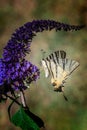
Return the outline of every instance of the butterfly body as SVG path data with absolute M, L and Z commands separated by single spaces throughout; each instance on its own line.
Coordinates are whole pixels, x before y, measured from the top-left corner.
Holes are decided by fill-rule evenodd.
M 79 63 L 77 61 L 69 59 L 66 58 L 66 52 L 61 50 L 59 51 L 57 51 L 51 54 L 47 57 L 41 60 L 43 68 L 44 68 L 45 73 L 45 77 L 48 78 L 50 75 L 51 77 L 51 83 L 54 88 L 54 91 L 61 92 L 63 92 L 64 82 L 65 84 L 66 80 L 69 76 L 79 65 Z
M 54 85 L 54 91 L 58 91 L 61 92 L 62 90 L 63 85 L 62 81 L 58 81 L 58 79 L 51 78 L 51 83 L 53 87 Z

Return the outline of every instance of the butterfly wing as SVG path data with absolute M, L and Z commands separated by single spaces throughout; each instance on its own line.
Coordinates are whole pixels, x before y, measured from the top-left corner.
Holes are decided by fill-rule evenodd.
M 57 78 L 62 80 L 66 77 L 70 75 L 79 65 L 79 62 L 75 61 L 76 60 L 67 59 L 66 56 L 66 52 L 64 51 L 57 51 L 53 53 L 49 56 L 53 61 L 56 66 L 56 76 Z
M 54 87 L 54 91 L 61 92 L 63 92 L 63 88 L 64 86 L 65 81 L 68 77 L 79 65 L 79 63 L 77 61 L 69 59 L 66 58 L 66 53 L 63 51 L 58 51 L 56 52 L 55 52 L 50 55 L 45 59 L 42 60 L 42 64 L 45 72 L 45 76 L 48 77 L 50 74 L 51 76 L 51 83 Z M 64 94 L 64 92 L 63 95 L 66 100 L 67 99 Z
M 51 61 L 52 66 L 51 66 L 54 76 L 53 78 L 56 79 L 63 80 L 63 76 L 64 78 L 63 74 L 65 74 L 64 70 L 65 66 L 66 52 L 62 50 L 61 51 L 57 51 L 53 53 L 50 55 L 49 56 L 49 57 Z
M 46 78 L 49 77 L 50 73 L 49 68 L 49 62 L 47 60 L 43 59 L 41 61 L 43 68 L 45 72 L 45 76 Z
M 78 62 L 74 60 L 66 59 L 65 62 L 65 70 L 67 73 L 67 75 L 69 75 L 79 66 L 79 62 Z
M 45 57 L 47 58 L 42 60 L 42 65 L 44 69 L 45 73 L 45 77 L 47 78 L 50 74 L 52 77 L 52 78 L 62 80 L 66 79 L 66 77 L 68 77 L 79 65 L 79 63 L 77 61 L 69 59 L 66 59 L 66 52 L 61 50 L 62 51 L 57 51 L 53 53 L 47 57 Z
M 57 67 L 58 61 L 59 63 L 59 58 L 60 58 L 64 59 L 66 56 L 66 52 L 65 52 L 61 50 L 62 51 L 57 51 L 53 53 L 44 59 L 41 60 L 41 62 L 45 72 L 45 76 L 46 78 L 50 76 L 48 75 L 52 75 L 52 77 L 56 77 Z

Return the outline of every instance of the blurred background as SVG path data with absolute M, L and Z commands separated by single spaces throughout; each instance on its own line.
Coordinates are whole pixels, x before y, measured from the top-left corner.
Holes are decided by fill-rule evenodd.
M 87 128 L 87 78 L 86 80 L 87 74 L 87 35 L 86 37 L 87 28 L 83 29 L 83 30 L 75 32 L 67 32 L 61 31 L 57 32 L 53 31 L 45 31 L 42 33 L 38 33 L 36 37 L 35 36 L 31 45 L 31 53 L 26 58 L 41 69 L 41 74 L 40 79 L 36 82 L 31 84 L 31 85 L 30 89 L 26 90 L 25 92 L 27 100 L 27 103 L 30 108 L 31 111 L 43 119 L 45 123 L 47 130 L 86 130 Z M 36 19 L 51 19 L 66 23 L 78 25 L 85 24 L 87 24 L 87 0 L 47 0 L 41 1 L 43 0 L 0 0 L 0 57 L 2 57 L 2 52 L 4 47 L 7 43 L 15 29 L 27 22 Z M 52 52 L 61 49 L 66 51 L 67 53 L 67 57 L 76 60 L 81 63 L 77 70 L 74 71 L 74 72 L 67 81 L 65 85 L 64 92 L 68 99 L 68 102 L 65 101 L 63 96 L 61 93 L 57 93 L 53 91 L 53 88 L 50 83 L 50 79 L 45 79 L 44 72 L 40 64 L 40 61 L 42 57 L 42 54 L 41 49 L 45 50 L 46 52 L 46 56 Z M 6 103 L 0 104 L 0 130 L 19 130 L 21 129 L 14 126 L 14 125 L 10 123 L 8 116 L 7 109 L 9 102 L 8 100 Z

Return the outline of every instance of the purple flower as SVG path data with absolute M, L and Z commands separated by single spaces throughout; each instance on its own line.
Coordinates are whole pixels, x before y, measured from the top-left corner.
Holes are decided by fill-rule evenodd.
M 15 90 L 27 89 L 26 88 L 28 87 L 26 86 L 25 86 L 24 82 L 27 78 L 29 83 L 29 84 L 33 81 L 37 81 L 35 80 L 39 78 L 39 73 L 40 73 L 38 68 L 30 62 L 29 62 L 24 59 L 25 60 L 20 61 L 22 62 L 17 62 L 12 65 L 11 63 L 7 64 L 6 62 L 3 62 L 3 60 L 0 60 L 0 94 L 5 94 L 10 91 L 11 92 Z
M 19 61 L 19 60 L 24 58 L 25 57 L 25 53 L 29 53 L 30 51 L 30 43 L 27 43 L 27 46 L 24 42 L 18 43 L 18 41 L 14 39 L 12 39 L 10 40 L 9 41 L 7 45 L 4 49 L 3 57 L 6 62 L 15 62 Z
M 51 20 L 35 20 L 31 22 L 29 22 L 27 23 L 15 30 L 15 31 L 12 35 L 10 39 L 5 47 L 3 51 L 3 57 L 4 58 L 0 59 L 0 97 L 2 97 L 2 94 L 6 94 L 7 92 L 11 92 L 11 93 L 15 91 L 16 90 L 26 89 L 27 87 L 24 82 L 28 82 L 29 84 L 33 81 L 36 81 L 39 77 L 40 73 L 38 67 L 37 67 L 30 62 L 26 60 L 25 59 L 26 54 L 27 54 L 31 51 L 30 49 L 30 45 L 34 36 L 36 36 L 37 31 L 38 32 L 42 32 L 42 31 L 55 29 L 56 31 L 61 30 L 67 31 L 74 30 L 76 31 L 79 30 L 85 26 L 80 26 L 70 25 L 66 24 Z
M 61 30 L 67 31 L 74 30 L 76 31 L 79 30 L 85 26 L 80 26 L 70 25 L 58 22 L 51 20 L 34 20 L 34 21 L 26 23 L 26 24 L 18 29 L 16 29 L 16 30 L 12 35 L 11 39 L 8 42 L 5 48 L 4 47 L 3 56 L 4 60 L 8 62 L 8 61 L 11 62 L 16 62 L 21 60 L 19 59 L 25 59 L 23 58 L 27 55 L 26 54 L 30 52 L 30 45 L 34 36 L 36 36 L 37 31 L 38 32 L 41 32 L 45 30 L 50 30 L 55 29 L 56 31 Z
M 5 63 L 4 65 L 3 59 L 0 59 L 0 86 L 2 86 L 3 85 L 6 78 L 5 67 Z

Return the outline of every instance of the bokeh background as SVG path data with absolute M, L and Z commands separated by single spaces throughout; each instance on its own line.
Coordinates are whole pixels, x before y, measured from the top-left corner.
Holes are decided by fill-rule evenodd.
M 25 92 L 27 100 L 27 103 L 30 108 L 31 111 L 43 119 L 45 123 L 47 130 L 87 130 L 87 35 L 87 28 L 83 29 L 83 30 L 75 32 L 67 32 L 61 31 L 57 32 L 53 31 L 49 32 L 38 33 L 36 37 L 35 36 L 31 45 L 31 51 L 30 55 L 27 55 L 27 59 L 36 65 L 41 69 L 41 75 L 39 80 L 31 85 L 30 89 L 26 90 Z M 66 23 L 78 25 L 76 24 L 86 24 L 87 26 L 87 0 L 0 0 L 0 57 L 2 57 L 3 48 L 7 43 L 7 42 L 11 36 L 15 29 L 27 22 L 36 19 L 51 19 Z M 71 59 L 74 59 L 80 62 L 80 66 L 78 68 L 71 76 L 67 81 L 65 85 L 65 94 L 67 97 L 69 101 L 67 103 L 64 99 L 62 94 L 60 93 L 54 93 L 53 88 L 50 83 L 50 79 L 45 79 L 44 72 L 40 64 L 40 61 L 43 55 L 42 54 L 41 49 L 45 50 L 46 54 L 44 55 L 47 55 L 54 51 L 59 50 L 61 49 L 66 51 L 67 53 L 67 57 Z M 7 103 L 0 104 L 0 130 L 19 130 L 21 129 L 16 127 L 12 124 L 11 124 L 8 117 L 7 108 L 10 101 L 5 102 Z M 13 112 L 15 108 L 16 107 L 13 107 Z

